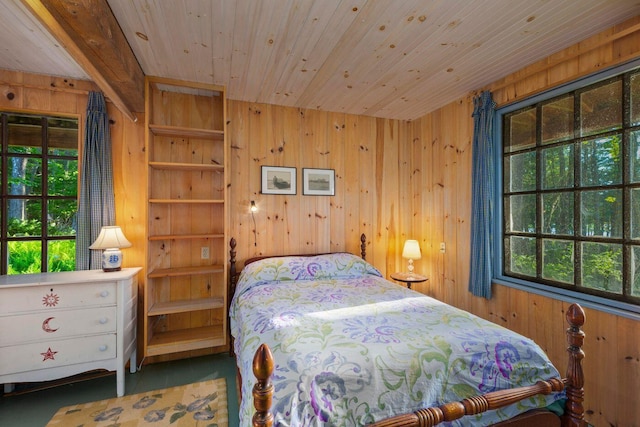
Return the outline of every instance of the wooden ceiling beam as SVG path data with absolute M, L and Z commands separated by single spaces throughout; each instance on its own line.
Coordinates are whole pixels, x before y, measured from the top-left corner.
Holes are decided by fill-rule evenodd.
M 109 100 L 128 117 L 135 122 L 137 119 L 134 112 L 144 112 L 144 74 L 136 58 L 106 0 L 86 0 L 82 1 L 58 0 L 20 0 L 24 4 L 62 46 L 87 73 Z

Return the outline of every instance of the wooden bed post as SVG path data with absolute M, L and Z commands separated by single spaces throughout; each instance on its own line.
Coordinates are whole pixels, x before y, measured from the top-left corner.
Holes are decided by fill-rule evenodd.
M 236 242 L 235 238 L 231 238 L 229 243 L 230 247 L 230 251 L 229 252 L 230 256 L 229 260 L 230 264 L 229 273 L 227 299 L 227 313 L 231 312 L 230 311 L 231 301 L 235 293 L 237 281 L 236 258 Z M 233 339 L 231 336 L 230 326 L 230 322 L 228 322 L 228 335 L 230 338 L 229 355 L 234 357 L 234 350 Z
M 585 311 L 577 304 L 572 304 L 565 315 L 570 327 L 566 330 L 568 346 L 567 350 L 569 357 L 565 381 L 567 400 L 565 407 L 565 412 L 562 418 L 562 423 L 563 427 L 583 427 L 587 425 L 584 419 L 584 409 L 583 405 L 584 397 L 584 378 L 582 364 L 582 360 L 585 355 L 582 349 L 584 342 L 585 334 L 581 329 L 585 322 Z
M 236 254 L 236 242 L 235 238 L 231 238 L 229 243 L 230 247 L 230 268 L 229 272 L 230 276 L 231 289 L 234 290 L 237 282 Z
M 274 387 L 272 383 L 271 378 L 274 368 L 274 363 L 273 356 L 269 348 L 266 344 L 261 344 L 254 356 L 253 363 L 253 372 L 257 380 L 253 388 L 253 392 L 254 406 L 256 410 L 252 420 L 253 427 L 272 427 L 274 420 L 271 409 Z
M 363 260 L 366 260 L 366 235 L 363 233 L 362 233 L 360 238 L 361 242 L 361 256 Z

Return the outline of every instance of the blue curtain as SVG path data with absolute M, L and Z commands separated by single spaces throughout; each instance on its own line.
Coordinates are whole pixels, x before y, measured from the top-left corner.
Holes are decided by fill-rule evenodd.
M 491 283 L 493 267 L 493 243 L 491 231 L 494 211 L 493 206 L 496 177 L 494 167 L 494 157 L 493 125 L 495 105 L 490 92 L 486 91 L 474 98 L 474 129 L 472 153 L 472 202 L 470 264 L 469 291 L 475 295 L 489 299 L 491 298 Z
M 97 237 L 103 225 L 115 225 L 115 206 L 113 186 L 113 179 L 112 156 L 109 123 L 104 96 L 99 92 L 90 92 L 87 106 L 83 148 L 79 203 L 78 208 L 78 223 L 76 239 L 76 270 L 96 269 L 101 268 L 101 251 L 87 249 Z

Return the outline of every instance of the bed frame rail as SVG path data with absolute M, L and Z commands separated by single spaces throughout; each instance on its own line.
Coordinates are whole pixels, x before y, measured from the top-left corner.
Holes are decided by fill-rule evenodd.
M 534 385 L 493 392 L 434 407 L 421 409 L 412 413 L 395 416 L 372 424 L 377 427 L 431 427 L 445 421 L 453 421 L 468 415 L 472 415 L 500 408 L 541 393 L 547 394 L 565 389 L 567 398 L 564 415 L 560 419 L 562 427 L 585 427 L 583 400 L 584 400 L 582 360 L 585 356 L 582 347 L 585 335 L 581 328 L 585 321 L 585 312 L 579 304 L 572 304 L 565 315 L 570 327 L 567 329 L 568 357 L 567 378 L 541 381 Z M 254 406 L 256 410 L 253 419 L 253 427 L 272 427 L 274 419 L 270 411 L 274 389 L 271 379 L 274 367 L 273 356 L 267 344 L 262 344 L 255 354 L 253 361 L 253 371 L 257 380 L 253 390 Z

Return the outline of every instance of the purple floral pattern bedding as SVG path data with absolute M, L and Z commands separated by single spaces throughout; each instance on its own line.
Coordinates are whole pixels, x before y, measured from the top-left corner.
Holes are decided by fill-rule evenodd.
M 542 350 L 531 340 L 471 314 L 385 280 L 377 269 L 356 256 L 344 253 L 309 257 L 289 257 L 269 258 L 251 264 L 242 271 L 230 311 L 231 332 L 235 339 L 235 349 L 242 378 L 241 426 L 250 426 L 253 408 L 251 391 L 255 380 L 251 368 L 254 352 L 263 341 L 270 346 L 275 360 L 273 408 L 276 426 L 360 426 L 397 414 L 411 412 L 420 408 L 458 400 L 481 393 L 530 384 L 559 375 Z M 465 417 L 454 425 L 488 425 L 537 407 L 545 407 L 564 396 L 555 394 L 548 396 L 539 396 L 481 416 Z

